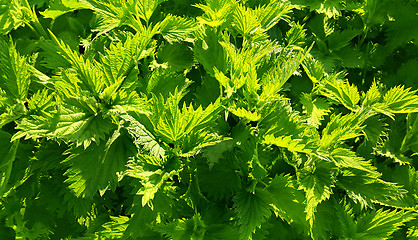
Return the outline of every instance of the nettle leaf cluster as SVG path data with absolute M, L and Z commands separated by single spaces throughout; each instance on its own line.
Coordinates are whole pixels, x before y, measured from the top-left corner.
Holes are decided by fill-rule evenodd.
M 0 230 L 0 239 L 171 239 L 176 240 L 263 239 L 418 239 L 418 93 L 417 2 L 404 0 L 313 1 L 295 0 L 281 1 L 211 0 L 0 0 Z

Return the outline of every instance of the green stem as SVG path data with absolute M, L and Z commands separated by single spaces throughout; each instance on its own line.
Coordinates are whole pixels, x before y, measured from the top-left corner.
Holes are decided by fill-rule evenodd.
M 37 36 L 41 36 L 37 30 L 30 24 L 27 24 L 27 25 L 31 30 L 31 31 L 37 35 Z
M 361 74 L 361 78 L 363 82 L 364 82 L 366 74 L 368 63 L 367 63 L 369 59 L 369 50 L 370 44 L 367 44 L 366 50 L 365 61 L 363 68 L 363 70 Z
M 25 7 L 29 9 L 31 12 L 33 17 L 33 21 L 30 25 L 29 25 L 31 29 L 37 33 L 37 34 L 46 38 L 48 38 L 48 35 L 41 24 L 40 23 L 35 11 L 33 7 L 32 9 L 27 0 L 25 0 L 23 3 Z M 34 24 L 33 27 L 31 24 Z
M 261 184 L 265 187 L 268 187 L 269 185 L 261 180 L 260 180 L 257 182 Z
M 366 38 L 369 30 L 367 26 L 365 26 L 364 31 L 364 32 L 363 36 L 359 39 L 358 44 L 359 48 L 360 47 L 363 45 Z
M 399 152 L 403 154 L 407 149 L 406 144 L 406 143 L 408 139 L 406 138 L 408 138 L 408 134 L 406 135 L 402 141 L 401 146 L 399 151 L 401 151 Z
M 48 35 L 39 21 L 37 17 L 36 17 L 33 23 L 34 23 L 34 26 L 37 31 L 39 34 L 40 35 L 46 38 L 47 40 L 49 37 Z

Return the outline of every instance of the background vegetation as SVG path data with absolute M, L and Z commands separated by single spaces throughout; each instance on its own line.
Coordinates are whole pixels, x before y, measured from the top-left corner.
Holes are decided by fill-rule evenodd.
M 418 94 L 418 2 L 414 0 L 362 0 L 350 1 L 328 0 L 257 0 L 0 0 L 0 210 L 0 239 L 205 239 L 209 239 L 418 239 Z

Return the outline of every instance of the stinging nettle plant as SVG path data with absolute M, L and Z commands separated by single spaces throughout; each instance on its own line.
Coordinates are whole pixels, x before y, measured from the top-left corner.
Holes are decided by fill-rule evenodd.
M 364 1 L 345 1 L 263 0 L 257 1 L 235 0 L 36 0 L 0 1 L 0 127 L 0 239 L 214 239 L 418 239 L 418 172 L 418 130 L 417 57 L 416 34 L 403 30 L 415 24 L 418 4 L 404 0 Z

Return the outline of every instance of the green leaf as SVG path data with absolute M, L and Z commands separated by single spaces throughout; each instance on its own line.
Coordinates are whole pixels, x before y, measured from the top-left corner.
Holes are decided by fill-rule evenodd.
M 321 98 L 317 97 L 318 98 L 313 99 L 312 95 L 307 94 L 303 93 L 300 100 L 304 108 L 304 112 L 302 113 L 306 114 L 307 118 L 307 122 L 308 124 L 317 128 L 321 125 L 321 121 L 325 120 L 324 119 L 324 116 L 327 116 L 331 110 L 331 104 L 325 100 Z
M 362 106 L 372 106 L 376 103 L 381 99 L 381 93 L 379 87 L 375 81 L 374 81 L 364 96 L 364 100 L 363 101 Z
M 387 28 L 387 37 L 388 45 L 391 50 L 395 49 L 404 44 L 410 41 L 417 41 L 418 35 L 415 31 L 410 31 L 418 22 L 416 14 L 416 5 L 414 2 L 408 3 L 410 2 L 401 3 L 403 2 L 397 2 L 395 7 L 391 9 L 391 14 L 397 21 L 390 21 L 386 24 Z
M 251 146 L 253 149 L 251 159 L 248 163 L 249 168 L 250 170 L 250 174 L 249 176 L 253 179 L 260 181 L 264 179 L 267 175 L 268 172 L 267 172 L 266 168 L 262 165 L 261 160 L 259 157 L 259 154 L 258 145 L 256 142 L 255 146 Z
M 288 149 L 289 151 L 296 152 L 309 153 L 312 151 L 311 150 L 307 148 L 305 150 L 306 145 L 302 143 L 298 140 L 294 139 L 293 140 L 291 136 L 283 136 L 275 137 L 272 135 L 266 135 L 263 140 L 262 142 L 263 144 L 274 145 Z
M 190 69 L 194 63 L 193 54 L 193 53 L 186 44 L 180 43 L 175 43 L 171 44 L 168 44 L 162 45 L 157 53 L 157 57 L 159 62 L 164 63 L 166 63 L 175 70 L 178 71 L 183 71 L 187 69 Z
M 261 97 L 266 99 L 266 101 L 274 96 L 281 90 L 283 86 L 295 73 L 306 56 L 309 50 L 302 50 L 295 53 L 290 53 L 290 56 L 283 57 L 283 61 L 282 61 L 275 66 L 269 71 L 263 75 L 262 81 L 262 85 L 263 91 Z
M 307 2 L 303 4 L 309 6 L 312 10 L 320 14 L 322 13 L 326 15 L 330 19 L 341 15 L 340 9 L 341 10 L 345 8 L 343 8 L 344 4 L 338 1 L 321 2 L 323 1 L 307 1 Z
M 196 18 L 201 23 L 212 27 L 225 26 L 229 24 L 232 20 L 233 15 L 236 5 L 236 1 L 224 0 L 207 0 L 206 5 L 200 4 L 193 5 L 203 10 L 205 15 Z
M 44 58 L 40 62 L 40 66 L 56 71 L 60 68 L 69 68 L 72 66 L 71 65 L 62 55 L 58 53 L 59 48 L 58 47 L 52 40 L 46 40 L 44 41 L 39 42 L 39 46 L 41 50 L 43 51 L 39 53 L 39 57 L 40 57 Z M 48 82 L 51 82 L 52 79 L 49 77 Z
M 91 0 L 81 0 L 86 5 L 92 10 L 94 10 L 98 17 L 98 26 L 94 30 L 98 32 L 98 36 L 108 32 L 126 23 L 129 18 L 125 16 L 131 12 L 123 10 L 131 8 L 127 6 L 127 2 L 115 1 L 109 0 L 105 1 Z
M 130 160 L 127 165 L 128 169 L 126 172 L 127 175 L 133 178 L 137 178 L 141 182 L 142 186 L 136 194 L 142 196 L 141 202 L 143 207 L 146 205 L 152 209 L 154 209 L 153 200 L 158 192 L 163 190 L 165 186 L 172 184 L 167 182 L 167 180 L 171 179 L 174 175 L 178 175 L 179 170 L 173 170 L 169 172 L 159 169 L 155 171 L 148 171 L 144 169 L 141 162 L 134 160 Z
M 181 111 L 178 105 L 183 93 L 176 91 L 173 96 L 172 94 L 166 102 L 163 98 L 153 97 L 152 102 L 153 108 L 149 111 L 153 112 L 148 117 L 153 125 L 153 129 L 157 134 L 168 142 L 175 143 L 179 143 L 187 138 L 191 134 L 199 132 L 203 132 L 211 125 L 213 120 L 217 118 L 217 114 L 220 110 L 220 102 L 218 101 L 208 106 L 204 109 L 200 106 L 196 109 L 191 105 L 188 106 L 184 103 Z
M 285 40 L 289 46 L 294 45 L 299 46 L 303 44 L 305 40 L 306 34 L 306 29 L 304 29 L 304 26 L 299 24 L 300 23 L 292 23 L 292 26 L 290 30 L 288 31 L 287 31 Z
M 150 95 L 153 94 L 157 96 L 161 95 L 164 97 L 169 97 L 169 95 L 177 89 L 184 89 L 189 86 L 190 82 L 182 73 L 177 73 L 171 69 L 162 67 L 156 67 L 146 80 L 147 82 L 146 92 Z
M 240 231 L 239 239 L 246 240 L 251 239 L 256 229 L 260 228 L 261 224 L 267 221 L 267 219 L 271 214 L 271 208 L 269 204 L 270 201 L 268 192 L 262 189 L 257 189 L 253 192 L 247 192 L 245 191 L 237 193 L 234 197 L 234 206 L 239 219 L 238 223 L 240 227 L 239 233 Z
M 202 105 L 202 106 L 206 106 L 213 102 L 215 102 L 217 98 L 219 98 L 220 94 L 220 90 L 219 92 L 220 87 L 218 81 L 214 78 L 208 74 L 203 77 L 202 80 L 201 86 L 196 89 L 196 93 L 194 94 L 196 98 L 196 102 Z
M 67 99 L 59 105 L 57 114 L 54 118 L 49 130 L 53 131 L 47 136 L 51 137 L 58 138 L 75 142 L 77 146 L 82 144 L 86 147 L 89 146 L 92 141 L 97 142 L 104 138 L 106 134 L 116 127 L 111 121 L 111 119 L 107 118 L 100 113 L 99 105 L 95 99 L 82 97 L 81 98 L 77 98 Z
M 233 108 L 229 108 L 231 109 L 228 109 L 231 113 L 238 117 L 245 119 L 249 121 L 257 121 L 262 117 L 256 112 L 251 112 L 243 108 L 239 108 L 235 109 Z
M 325 79 L 321 80 L 321 93 L 332 100 L 338 103 L 343 105 L 349 109 L 355 111 L 359 108 L 358 103 L 360 100 L 360 96 L 357 87 L 344 80 L 340 78 L 339 74 L 334 74 Z
M 353 152 L 347 149 L 341 148 L 335 148 L 330 154 L 331 158 L 335 163 L 337 167 L 344 168 L 352 168 L 357 169 L 363 171 L 369 172 L 370 176 L 375 175 L 376 177 L 380 176 L 380 175 L 370 161 L 367 161 L 363 158 L 358 156 Z
M 0 114 L 0 127 L 2 127 L 7 124 L 9 123 L 17 120 L 27 113 L 26 109 L 24 105 L 24 102 L 20 101 L 15 102 L 13 103 L 9 103 L 13 101 L 9 99 L 5 99 L 3 103 L 6 105 L 3 109 L 1 107 L 0 109 L 3 113 Z
M 178 218 L 176 216 L 178 212 L 183 211 L 177 208 L 183 208 L 185 203 L 176 198 L 179 196 L 174 192 L 174 188 L 165 183 L 162 189 L 155 194 L 151 208 L 148 206 L 142 206 L 141 201 L 142 196 L 137 194 L 133 199 L 132 204 L 128 203 L 133 207 L 129 210 L 129 214 L 133 214 L 129 220 L 129 224 L 124 235 L 127 238 L 138 238 L 150 240 L 157 239 L 164 239 L 164 237 L 154 229 L 163 224 Z M 187 217 L 189 217 L 194 214 L 186 210 Z M 134 179 L 132 180 L 136 181 L 138 180 Z
M 208 147 L 203 150 L 203 156 L 206 158 L 210 168 L 214 166 L 214 164 L 218 163 L 222 156 L 228 151 L 232 150 L 235 144 L 234 140 L 230 139 L 218 143 Z
M 297 190 L 296 181 L 289 175 L 279 175 L 274 178 L 266 189 L 272 196 L 273 211 L 277 217 L 279 217 L 286 221 L 290 224 L 294 222 L 301 225 L 306 225 L 305 203 L 304 202 L 305 199 L 304 192 L 300 190 Z
M 56 110 L 54 100 L 54 96 L 46 89 L 41 90 L 32 95 L 31 99 L 28 100 L 28 113 L 31 115 L 22 119 L 17 122 L 16 130 L 20 130 L 12 136 L 13 141 L 19 138 L 24 137 L 27 139 L 34 139 L 38 138 L 45 137 L 52 131 L 50 128 L 51 119 L 55 116 Z
M 270 2 L 266 5 L 261 6 L 255 9 L 255 13 L 260 22 L 261 27 L 266 31 L 270 29 L 276 25 L 280 20 L 289 20 L 289 16 L 293 7 L 292 5 L 287 2 L 268 1 Z
M 220 239 L 227 240 L 235 240 L 238 234 L 238 231 L 234 228 L 225 224 L 214 224 L 206 227 L 205 240 L 216 240 Z
M 383 120 L 376 116 L 369 118 L 364 122 L 365 127 L 363 128 L 364 140 L 357 150 L 358 153 L 364 156 L 370 155 L 373 151 L 377 150 L 375 148 L 377 147 L 377 143 L 381 141 L 385 134 L 385 130 L 386 130 L 388 126 L 387 124 L 383 122 Z
M 122 81 L 120 80 L 129 75 L 130 71 L 132 71 L 135 64 L 140 51 L 143 47 L 140 41 L 140 37 L 138 33 L 135 37 L 128 36 L 124 42 L 121 41 L 115 44 L 110 45 L 109 49 L 106 49 L 105 54 L 100 56 L 102 70 L 105 76 L 106 86 L 109 86 Z
M 165 151 L 164 149 L 151 133 L 146 129 L 144 125 L 143 125 L 133 117 L 129 115 L 123 115 L 120 117 L 128 123 L 127 127 L 126 125 L 125 127 L 130 135 L 134 137 L 134 143 L 138 149 L 144 148 L 144 150 L 148 151 L 150 155 L 155 157 L 164 158 L 165 156 Z
M 86 149 L 80 148 L 72 149 L 68 152 L 72 154 L 64 160 L 63 163 L 70 166 L 64 175 L 68 177 L 65 181 L 66 182 L 77 198 L 91 198 L 100 191 L 102 193 L 108 189 L 116 190 L 115 189 L 119 181 L 119 177 L 124 169 L 129 158 L 133 155 L 132 144 L 129 139 L 118 131 L 115 131 L 105 144 L 96 145 L 96 144 L 91 145 Z
M 52 132 L 48 124 L 45 119 L 31 119 L 23 118 L 18 124 L 16 128 L 19 131 L 13 135 L 12 140 L 14 141 L 20 138 L 24 137 L 25 140 L 30 139 L 35 139 L 45 137 Z
M 189 41 L 189 43 L 192 39 L 191 36 L 193 32 L 196 28 L 196 23 L 192 20 L 168 14 L 165 18 L 161 23 L 160 28 L 160 33 L 164 38 L 167 42 L 171 44 L 175 42 L 185 41 Z
M 215 71 L 215 76 L 226 89 L 227 97 L 229 97 L 243 86 L 246 91 L 243 92 L 245 99 L 250 102 L 258 100 L 258 92 L 261 86 L 257 77 L 257 68 L 262 63 L 259 63 L 279 49 L 279 46 L 271 42 L 260 43 L 257 48 L 246 46 L 240 49 L 238 48 L 228 41 L 223 41 L 219 44 L 224 48 L 229 64 L 227 64 L 229 71 L 219 72 Z M 288 64 L 294 65 L 298 66 L 297 60 L 293 62 L 293 58 L 288 62 L 284 63 L 284 66 L 280 66 L 278 77 L 280 76 L 279 81 L 275 80 L 273 75 L 273 79 L 266 79 L 276 83 L 284 83 L 290 77 L 293 72 L 289 74 L 287 67 L 292 71 L 290 66 L 286 66 Z M 280 86 L 272 89 L 278 91 Z M 224 76 L 229 73 L 230 77 Z
M 28 101 L 28 108 L 31 114 L 35 114 L 39 116 L 51 116 L 51 112 L 52 112 L 54 108 L 53 96 L 48 89 L 44 88 L 44 89 L 40 90 L 33 94 L 29 100 Z
M 0 171 L 1 169 L 0 178 L 0 199 L 4 197 L 4 195 L 8 190 L 8 189 L 13 186 L 8 186 L 11 175 L 10 175 L 12 171 L 13 163 L 15 161 L 17 150 L 19 145 L 19 141 L 14 141 L 11 145 L 10 142 L 10 135 L 2 131 L 0 133 L 0 139 L 2 143 L 1 144 L 6 147 L 3 149 L 8 149 L 8 151 L 2 151 L 3 154 L 1 158 L 0 165 Z
M 371 174 L 369 172 L 353 169 L 343 169 L 337 178 L 339 186 L 347 191 L 347 195 L 356 203 L 357 203 L 363 208 L 372 208 L 374 203 L 378 203 L 389 206 L 400 207 L 408 207 L 408 204 L 402 200 L 406 192 L 402 187 L 394 183 L 384 181 L 377 177 L 376 174 Z
M 265 105 L 262 109 L 260 113 L 262 117 L 258 124 L 259 128 L 259 136 L 262 136 L 264 144 L 273 144 L 282 147 L 288 148 L 290 151 L 303 152 L 307 153 L 311 151 L 310 146 L 310 142 L 316 141 L 318 137 L 310 132 L 310 126 L 301 120 L 297 112 L 293 110 L 287 101 L 283 99 L 280 99 Z
M 297 171 L 297 175 L 299 184 L 299 188 L 304 190 L 306 194 L 306 218 L 312 227 L 315 218 L 315 214 L 318 204 L 322 202 L 330 197 L 332 193 L 332 188 L 335 187 L 336 179 L 336 167 L 333 163 L 326 160 L 320 159 L 316 159 L 316 161 L 311 164 L 305 164 L 304 167 Z
M 104 230 L 95 233 L 97 239 L 118 239 L 122 238 L 125 231 L 128 225 L 129 218 L 125 216 L 110 216 L 110 221 L 102 225 L 104 229 Z
M 401 227 L 407 222 L 410 221 L 416 217 L 416 214 L 410 212 L 394 210 L 384 210 L 382 208 L 375 211 L 370 212 L 358 219 L 357 226 L 357 234 L 353 237 L 356 239 L 373 239 L 371 240 L 389 239 L 390 235 L 395 231 Z
M 226 97 L 229 98 L 233 95 L 232 94 L 236 93 L 237 89 L 238 88 L 234 86 L 230 78 L 226 76 L 225 75 L 224 73 L 219 71 L 215 66 L 213 69 L 215 78 L 219 83 L 220 85 L 218 86 L 222 86 L 225 89 Z M 242 84 L 241 84 L 237 87 L 242 87 L 244 85 Z
M 355 217 L 354 212 L 352 206 L 348 203 L 347 202 L 345 198 L 338 203 L 335 200 L 334 204 L 334 208 L 336 213 L 336 219 L 338 220 L 339 226 L 340 227 L 333 227 L 333 232 L 336 232 L 338 236 L 347 238 L 351 238 L 356 234 L 357 230 L 357 225 L 355 221 Z
M 413 151 L 415 152 L 413 153 L 418 153 L 418 113 L 409 113 L 407 117 L 407 121 L 406 128 L 407 126 L 406 134 L 402 142 L 402 144 L 399 151 L 403 152 L 407 151 L 409 149 Z
M 305 229 L 309 234 L 312 239 L 325 240 L 330 239 L 333 237 L 337 237 L 332 231 L 337 229 L 339 227 L 337 224 L 337 219 L 335 218 L 336 212 L 333 208 L 333 204 L 332 204 L 331 200 L 327 200 L 320 203 L 316 208 L 315 216 L 314 221 L 309 224 L 311 224 L 310 228 Z
M 84 3 L 77 0 L 52 0 L 54 1 L 50 1 L 48 9 L 40 13 L 46 18 L 51 18 L 54 20 L 59 17 L 69 12 L 72 12 L 76 10 L 89 8 L 84 4 Z
M 25 100 L 28 93 L 30 82 L 31 71 L 25 57 L 20 56 L 16 49 L 14 44 L 11 41 L 9 45 L 4 40 L 0 39 L 0 89 L 6 92 L 7 96 L 14 99 Z
M 335 31 L 330 34 L 327 38 L 328 43 L 328 47 L 330 51 L 335 51 L 347 46 L 353 38 L 354 38 L 359 35 L 362 31 L 358 29 L 347 29 L 343 31 Z
M 415 240 L 418 239 L 418 228 L 415 226 L 413 226 L 409 228 L 407 237 L 409 238 L 407 239 L 411 239 Z
M 416 114 L 408 115 L 408 119 L 401 115 L 396 118 L 395 121 L 390 121 L 388 124 L 390 127 L 389 131 L 385 134 L 386 136 L 380 139 L 375 149 L 375 152 L 380 155 L 393 160 L 393 161 L 402 165 L 405 164 L 412 164 L 413 159 L 409 157 L 408 151 L 412 150 L 413 153 L 415 144 L 414 142 L 415 130 L 413 125 L 415 124 L 414 117 L 412 117 Z M 409 146 L 413 146 L 411 150 Z
M 196 240 L 203 240 L 205 235 L 206 230 L 206 226 L 204 222 L 199 215 L 195 215 L 191 218 L 187 219 L 176 219 L 172 222 L 155 227 L 155 229 L 174 240 L 187 240 L 191 239 Z
M 241 179 L 239 175 L 236 171 L 236 166 L 233 162 L 229 161 L 222 161 L 217 164 L 210 165 L 204 164 L 198 167 L 198 171 L 199 181 L 201 191 L 207 194 L 210 198 L 219 199 L 229 199 L 234 193 L 240 189 L 241 185 Z M 209 152 L 215 151 L 214 149 L 211 150 L 206 151 Z
M 24 26 L 29 24 L 33 21 L 37 20 L 36 14 L 30 7 L 27 0 L 2 0 L 0 3 L 1 8 L 0 9 L 0 32 L 2 35 L 8 34 L 11 30 L 19 28 L 20 26 Z M 2 49 L 3 51 L 3 46 Z
M 322 133 L 321 142 L 322 147 L 325 148 L 330 147 L 336 145 L 341 141 L 353 138 L 359 136 L 364 126 L 362 125 L 368 113 L 358 111 L 360 112 L 348 114 L 343 116 L 341 115 L 331 115 L 330 120 L 327 125 L 324 129 Z
M 145 99 L 140 97 L 136 91 L 131 88 L 129 89 L 119 89 L 116 93 L 112 94 L 109 103 L 110 104 L 109 109 L 108 109 L 110 113 L 115 113 L 116 115 L 120 115 L 121 113 L 125 113 L 129 111 L 134 111 L 138 113 L 144 113 L 144 114 L 148 113 L 147 110 L 146 100 Z
M 136 2 L 135 9 L 136 14 L 147 23 L 149 22 L 151 17 L 156 9 L 160 3 L 164 1 L 165 0 L 140 0 Z
M 214 67 L 220 71 L 224 72 L 227 68 L 227 57 L 222 47 L 219 42 L 220 39 L 216 33 L 216 32 L 210 29 L 206 29 L 198 38 L 194 45 L 193 50 L 195 57 L 199 63 L 203 65 L 204 69 L 213 77 L 215 76 Z
M 317 83 L 322 80 L 323 76 L 324 78 L 324 73 L 325 73 L 323 64 L 314 58 L 309 53 L 302 63 L 302 65 L 306 73 L 313 83 Z
M 58 39 L 50 32 L 51 36 L 55 43 L 59 47 L 58 52 L 66 59 L 77 72 L 78 76 L 80 77 L 81 83 L 81 87 L 89 92 L 94 96 L 98 97 L 100 92 L 103 90 L 105 81 L 103 81 L 103 76 L 101 71 L 97 71 L 97 64 L 94 60 L 92 61 L 88 59 L 86 60 L 80 55 L 72 50 L 64 41 Z
M 263 29 L 259 29 L 261 24 L 255 12 L 251 8 L 247 8 L 244 6 L 238 5 L 235 10 L 234 15 L 234 19 L 233 23 L 238 33 L 242 35 L 245 38 L 253 39 L 254 41 L 258 41 L 265 40 L 268 36 L 264 33 Z
M 404 86 L 398 86 L 392 88 L 388 91 L 386 93 L 383 98 L 383 104 L 388 108 L 386 109 L 392 113 L 410 113 L 417 112 L 418 110 L 418 95 L 415 94 L 418 90 L 410 91 L 412 89 L 409 88 L 405 89 Z
M 0 169 L 0 239 L 99 239 L 148 240 L 177 239 L 229 240 L 306 239 L 318 240 L 339 239 L 415 239 L 417 234 L 418 175 L 416 170 L 418 157 L 418 98 L 416 29 L 418 6 L 415 0 L 352 1 L 332 0 L 51 0 L 0 0 Z

